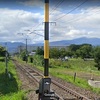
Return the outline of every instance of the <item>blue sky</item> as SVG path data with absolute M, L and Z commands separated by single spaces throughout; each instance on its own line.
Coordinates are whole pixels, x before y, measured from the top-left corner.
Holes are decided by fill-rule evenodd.
M 17 9 L 24 10 L 30 12 L 36 12 L 34 13 L 39 12 L 43 12 L 43 9 L 40 7 L 36 5 L 36 7 L 34 3 L 34 6 L 23 4 L 29 0 L 4 0 L 0 1 L 0 2 L 0 8 L 8 8 L 14 10 L 19 10 Z
M 67 0 L 50 0 L 50 7 L 49 5 L 50 11 L 50 22 L 56 22 L 56 25 L 51 25 L 50 23 L 50 41 L 53 41 L 68 40 L 83 37 L 93 38 L 92 37 L 100 38 L 100 14 L 100 0 L 70 0 L 70 2 Z M 0 0 L 0 42 L 5 42 L 9 41 L 16 42 L 24 42 L 22 41 L 26 38 L 28 38 L 30 39 L 30 43 L 39 43 L 44 41 L 44 40 L 43 36 L 38 35 L 34 34 L 35 33 L 34 32 L 39 34 L 44 35 L 44 32 L 42 31 L 37 31 L 40 30 L 44 30 L 44 23 L 43 25 L 44 19 L 44 0 Z M 16 33 L 24 33 L 24 35 L 19 35 Z M 28 31 L 24 31 L 26 30 L 30 30 L 30 32 Z M 32 34 L 30 34 L 28 33 L 33 32 Z M 33 30 L 38 30 L 36 31 Z

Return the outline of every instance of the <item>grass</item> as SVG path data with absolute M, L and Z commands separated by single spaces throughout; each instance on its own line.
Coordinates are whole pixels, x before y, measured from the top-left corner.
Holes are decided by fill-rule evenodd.
M 0 100 L 26 100 L 24 94 L 24 92 L 20 91 L 16 93 L 11 93 L 0 97 Z
M 62 70 L 61 68 L 60 69 L 58 68 L 58 70 L 55 69 L 50 69 L 50 73 L 51 73 L 51 75 L 58 77 L 57 77 L 67 81 L 68 82 L 75 84 L 75 85 L 82 87 L 82 88 L 87 88 L 90 89 L 90 87 L 85 79 L 82 79 L 78 77 L 76 77 L 74 82 L 74 71 L 73 74 L 70 74 L 71 75 L 63 73 L 63 71 L 64 69 Z M 60 70 L 60 71 L 59 71 Z
M 100 72 L 98 71 L 97 70 L 94 66 L 95 65 L 94 61 L 85 61 L 81 59 L 70 59 L 70 60 L 66 62 L 62 62 L 67 64 L 65 65 L 70 67 L 67 67 L 63 66 L 63 63 L 61 66 L 55 67 L 50 68 L 50 72 L 52 75 L 60 78 L 67 81 L 68 82 L 70 82 L 76 85 L 76 86 L 80 86 L 79 87 L 87 89 L 97 93 L 98 94 L 100 94 L 100 89 L 94 88 L 88 85 L 87 79 L 85 78 L 81 78 L 86 75 L 89 75 L 85 77 L 91 77 L 92 74 L 100 76 Z M 74 74 L 77 73 L 75 83 L 74 80 Z M 57 62 L 56 60 L 55 64 Z M 82 75 L 84 76 L 79 76 Z
M 100 89 L 96 88 L 94 88 L 88 85 L 88 81 L 87 81 L 86 77 L 91 78 L 92 73 L 93 75 L 97 75 L 100 76 L 100 71 L 96 70 L 98 69 L 94 67 L 95 63 L 94 61 L 84 61 L 83 59 L 77 58 L 79 59 L 71 59 L 67 61 L 60 61 L 56 59 L 57 60 L 53 59 L 50 59 L 50 65 L 49 63 L 50 67 L 49 70 L 50 74 L 57 77 L 67 81 L 68 82 L 69 82 L 79 87 L 90 90 L 98 94 L 100 94 Z M 38 61 L 39 60 L 41 59 L 40 58 L 39 56 L 39 59 L 36 55 L 36 60 L 34 57 L 35 61 L 32 62 L 34 63 L 29 63 L 32 65 L 43 71 L 44 71 L 44 67 L 41 67 L 40 61 L 39 62 Z M 76 72 L 76 78 L 74 83 L 74 75 Z M 37 64 L 36 62 L 38 62 Z M 86 78 L 83 78 L 84 77 Z
M 98 69 L 94 67 L 95 63 L 94 61 L 84 61 L 83 59 L 79 58 L 77 59 L 71 59 L 67 61 L 63 61 L 63 62 L 56 59 L 57 60 L 51 59 L 50 60 L 50 65 L 49 63 L 50 67 L 49 70 L 50 74 L 57 77 L 67 81 L 68 82 L 73 83 L 73 84 L 82 88 L 90 90 L 98 94 L 100 94 L 100 89 L 94 88 L 88 85 L 88 82 L 86 78 L 82 78 L 84 77 L 88 77 L 88 78 L 90 77 L 91 78 L 92 73 L 93 75 L 97 75 L 100 76 L 100 72 L 97 70 Z M 41 68 L 41 66 L 36 64 L 36 67 L 41 70 L 43 71 L 44 70 L 42 66 Z M 75 72 L 77 74 L 76 76 L 75 83 L 74 80 L 74 76 Z M 80 76 L 81 74 L 82 76 L 82 77 Z
M 16 70 L 14 65 L 10 60 L 8 63 L 8 69 L 10 77 L 9 78 L 7 74 L 5 74 L 5 62 L 0 62 L 0 100 L 26 100 L 25 96 L 25 92 L 20 90 L 21 83 L 17 76 Z

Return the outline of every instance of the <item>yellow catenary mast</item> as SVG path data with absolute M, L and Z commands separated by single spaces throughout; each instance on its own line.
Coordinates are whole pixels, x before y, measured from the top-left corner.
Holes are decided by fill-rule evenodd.
M 44 30 L 44 37 L 45 35 L 44 39 L 45 37 L 44 44 L 44 77 L 47 78 L 49 74 L 49 67 L 48 69 L 49 65 L 49 0 L 45 0 L 45 20 L 44 18 L 45 22 L 44 24 L 45 24 L 44 28 L 45 32 Z
M 51 82 L 51 78 L 49 78 L 49 0 L 45 0 L 45 17 L 44 15 L 45 19 L 44 17 L 45 22 L 44 25 L 45 23 L 44 28 L 44 77 L 40 80 L 39 84 L 39 88 L 40 89 L 36 90 L 36 92 L 38 95 L 38 100 L 59 100 L 59 99 L 55 94 L 54 92 L 51 92 L 50 87 Z

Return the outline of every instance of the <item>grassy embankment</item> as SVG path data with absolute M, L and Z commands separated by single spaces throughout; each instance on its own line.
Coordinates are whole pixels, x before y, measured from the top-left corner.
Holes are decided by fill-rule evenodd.
M 100 72 L 100 71 L 96 70 L 98 69 L 94 67 L 95 63 L 94 61 L 84 61 L 84 60 L 80 58 L 78 59 L 70 59 L 67 61 L 63 61 L 55 59 L 50 59 L 50 64 L 49 62 L 50 69 L 49 67 L 50 74 L 57 77 L 67 81 L 68 82 L 73 83 L 73 84 L 82 88 L 84 88 L 92 91 L 98 93 L 96 94 L 100 94 L 100 89 L 98 88 L 94 88 L 88 85 L 88 79 L 92 78 L 90 77 L 94 78 L 94 76 L 95 76 L 99 77 L 100 80 Z M 41 68 L 43 61 L 43 57 L 37 56 L 37 54 L 34 58 L 33 63 L 28 63 L 34 66 L 43 71 L 44 70 L 42 66 Z M 76 77 L 74 82 L 74 76 L 76 72 Z M 22 62 L 21 59 L 20 61 Z
M 10 77 L 6 76 L 5 71 L 5 62 L 3 61 L 4 62 L 0 61 L 0 100 L 26 100 L 24 91 L 21 91 L 20 89 L 21 83 L 19 79 L 18 78 L 14 64 L 13 65 L 12 61 L 9 61 L 8 64 L 8 70 L 10 74 Z M 2 59 L 1 57 L 0 59 Z
M 99 94 L 100 94 L 100 88 L 94 88 L 88 85 L 88 79 L 92 78 L 90 77 L 94 78 L 94 76 L 97 76 L 99 79 L 100 81 L 100 71 L 96 70 L 98 69 L 94 67 L 95 63 L 94 61 L 84 61 L 84 60 L 80 58 L 78 59 L 69 59 L 68 61 L 64 61 L 52 59 L 50 59 L 50 65 L 49 63 L 50 68 L 49 70 L 51 75 L 61 78 L 64 80 L 66 80 L 68 82 L 73 83 L 73 84 L 82 88 L 84 88 L 90 90 Z M 43 71 L 43 67 L 40 66 L 44 66 L 42 64 L 42 59 L 43 61 L 42 57 L 36 56 L 34 57 L 33 66 L 36 65 L 36 67 Z M 76 78 L 74 82 L 74 76 L 76 72 Z

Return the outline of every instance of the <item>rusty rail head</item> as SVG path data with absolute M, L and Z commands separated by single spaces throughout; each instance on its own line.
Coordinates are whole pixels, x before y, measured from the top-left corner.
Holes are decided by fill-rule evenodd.
M 75 98 L 76 96 L 78 100 L 92 100 L 84 96 L 79 93 L 77 93 L 77 92 L 66 87 L 57 82 L 53 80 L 52 79 L 52 83 L 58 86 L 63 89 L 67 92 L 70 93 L 70 94 L 75 96 Z

